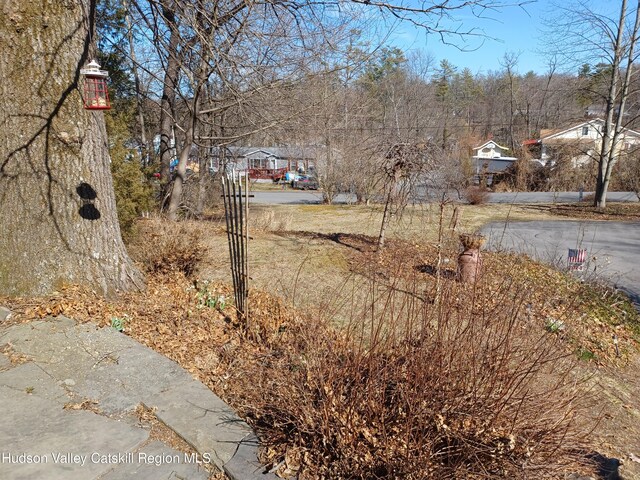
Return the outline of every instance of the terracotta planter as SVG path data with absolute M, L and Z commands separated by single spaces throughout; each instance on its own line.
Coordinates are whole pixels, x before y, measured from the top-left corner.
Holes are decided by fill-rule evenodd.
M 461 253 L 458 258 L 458 272 L 460 281 L 464 283 L 475 283 L 478 278 L 480 277 L 482 269 L 482 258 L 479 249 L 468 248 Z

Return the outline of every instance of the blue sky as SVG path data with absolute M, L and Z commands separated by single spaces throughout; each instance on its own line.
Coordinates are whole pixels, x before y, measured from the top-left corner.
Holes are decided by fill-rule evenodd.
M 473 51 L 463 51 L 453 46 L 443 45 L 438 35 L 433 34 L 427 35 L 422 31 L 405 24 L 398 26 L 390 36 L 388 42 L 405 50 L 422 50 L 434 56 L 438 65 L 441 59 L 447 59 L 460 70 L 467 67 L 474 73 L 485 73 L 501 69 L 500 62 L 506 52 L 519 54 L 517 70 L 521 75 L 531 70 L 538 73 L 544 73 L 547 69 L 547 62 L 539 50 L 543 48 L 541 41 L 546 18 L 552 17 L 553 5 L 551 0 L 539 0 L 523 7 L 508 7 L 499 12 L 492 12 L 486 15 L 491 19 L 478 19 L 472 16 L 460 17 L 466 27 L 475 27 L 484 31 L 490 38 L 471 38 L 465 48 Z M 591 3 L 609 10 L 609 15 L 614 16 L 619 10 L 619 0 L 598 0 Z M 462 41 L 457 41 L 458 45 L 463 47 Z

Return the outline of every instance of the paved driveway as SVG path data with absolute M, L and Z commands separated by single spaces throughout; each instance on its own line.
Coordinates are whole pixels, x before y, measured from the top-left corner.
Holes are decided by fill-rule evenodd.
M 640 307 L 640 222 L 632 222 L 537 221 L 529 222 L 496 223 L 489 224 L 483 228 L 483 233 L 488 236 L 487 248 L 495 250 L 506 250 L 526 253 L 539 260 L 566 267 L 568 248 L 586 248 L 588 253 L 587 271 L 583 274 L 588 277 L 595 275 L 608 281 L 618 288 L 628 293 L 636 305 Z
M 511 203 L 518 204 L 541 203 L 576 203 L 581 200 L 579 192 L 515 192 L 513 193 L 491 193 L 489 197 L 489 203 Z M 607 195 L 607 202 L 637 202 L 638 198 L 636 194 L 632 192 L 609 192 Z M 583 196 L 592 195 L 594 192 L 584 192 Z

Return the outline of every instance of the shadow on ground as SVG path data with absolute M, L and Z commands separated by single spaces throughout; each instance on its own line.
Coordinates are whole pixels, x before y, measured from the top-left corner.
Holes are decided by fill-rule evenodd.
M 442 267 L 438 270 L 435 266 L 423 264 L 415 266 L 416 271 L 427 274 L 435 278 L 439 274 L 443 278 L 453 280 L 457 278 L 457 273 L 455 270 L 449 269 Z
M 282 235 L 294 237 L 328 241 L 350 248 L 360 252 L 368 252 L 375 251 L 377 243 L 373 237 L 361 234 L 335 233 L 323 233 L 303 231 L 288 231 L 279 233 Z

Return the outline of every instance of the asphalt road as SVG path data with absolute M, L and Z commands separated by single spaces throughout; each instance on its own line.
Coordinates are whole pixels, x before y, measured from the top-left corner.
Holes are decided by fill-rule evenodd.
M 519 192 L 517 193 L 492 193 L 489 197 L 489 203 L 510 203 L 519 204 L 542 203 L 571 203 L 579 201 L 579 192 Z M 307 191 L 286 190 L 282 191 L 253 191 L 254 197 L 251 201 L 256 204 L 318 204 L 322 202 L 322 193 L 317 191 Z M 637 202 L 638 198 L 634 193 L 628 192 L 610 192 L 607 197 L 608 201 L 624 201 Z M 355 202 L 355 196 L 350 194 L 341 194 L 336 197 L 335 203 L 342 204 L 351 203 Z M 586 191 L 584 195 L 590 194 Z M 456 198 L 455 194 L 451 197 Z
M 562 267 L 567 267 L 568 248 L 583 248 L 587 250 L 588 258 L 585 271 L 581 274 L 587 279 L 603 279 L 628 294 L 636 305 L 640 307 L 640 222 L 609 222 L 559 221 L 543 222 L 532 222 L 490 223 L 481 230 L 488 236 L 487 248 L 494 250 L 505 250 L 525 253 L 536 259 Z
M 514 193 L 494 193 L 490 194 L 489 203 L 515 203 L 519 204 L 542 203 L 573 203 L 578 202 L 580 196 L 578 192 L 518 192 Z M 632 192 L 609 192 L 607 196 L 607 201 L 614 202 L 637 202 L 638 198 L 636 194 Z M 582 195 L 586 196 L 594 194 L 592 192 L 586 192 Z
M 272 191 L 259 191 L 255 190 L 251 192 L 254 196 L 249 202 L 256 204 L 318 204 L 322 203 L 322 193 L 317 191 L 304 191 L 294 190 Z M 351 200 L 350 195 L 340 194 L 334 203 L 348 203 L 356 199 Z

